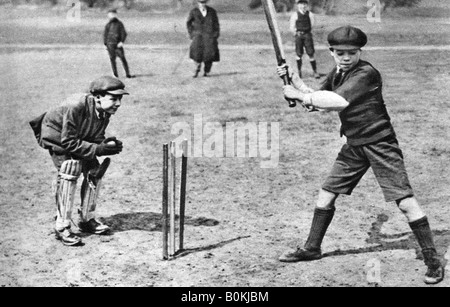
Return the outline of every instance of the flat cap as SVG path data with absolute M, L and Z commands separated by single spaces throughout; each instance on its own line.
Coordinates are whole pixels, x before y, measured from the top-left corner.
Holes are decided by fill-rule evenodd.
M 208 2 L 210 0 L 197 0 L 197 2 L 204 3 Z
M 91 93 L 95 94 L 102 93 L 107 93 L 113 95 L 129 95 L 129 93 L 124 89 L 125 87 L 124 83 L 117 78 L 110 76 L 103 76 L 91 82 L 90 87 L 89 89 Z
M 310 3 L 306 0 L 297 0 L 296 3 L 303 3 L 307 4 Z
M 355 27 L 351 26 L 344 26 L 336 29 L 329 33 L 328 38 L 328 42 L 330 46 L 330 49 L 346 50 L 359 49 L 366 45 L 368 40 L 366 34 L 361 30 Z
M 108 10 L 108 13 L 117 13 L 117 9 L 113 8 L 112 8 Z

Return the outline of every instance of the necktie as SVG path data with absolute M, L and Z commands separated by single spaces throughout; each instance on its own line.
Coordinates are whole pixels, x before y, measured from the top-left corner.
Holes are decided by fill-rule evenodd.
M 335 75 L 333 82 L 333 86 L 336 87 L 339 85 L 342 80 L 343 75 L 343 71 L 342 70 L 338 70 L 336 74 Z

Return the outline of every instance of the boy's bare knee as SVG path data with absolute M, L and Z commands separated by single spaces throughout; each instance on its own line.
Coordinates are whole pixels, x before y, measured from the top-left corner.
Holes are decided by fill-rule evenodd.
M 409 197 L 404 199 L 397 201 L 397 204 L 399 208 L 402 212 L 407 218 L 409 222 L 412 222 L 420 219 L 426 216 L 415 197 Z
M 318 198 L 316 205 L 317 208 L 324 209 L 334 209 L 335 205 L 335 202 L 338 196 L 338 194 L 333 193 L 326 191 L 322 189 L 323 190 L 320 190 Z

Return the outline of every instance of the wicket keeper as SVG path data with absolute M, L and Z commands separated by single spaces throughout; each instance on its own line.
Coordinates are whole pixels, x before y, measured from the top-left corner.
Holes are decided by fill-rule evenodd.
M 119 79 L 109 76 L 103 76 L 93 81 L 90 86 L 90 93 L 83 96 L 77 101 L 70 101 L 43 114 L 30 122 L 32 128 L 39 145 L 48 151 L 57 170 L 55 198 L 57 212 L 56 216 L 55 231 L 56 238 L 65 245 L 72 246 L 81 244 L 81 238 L 73 233 L 71 229 L 72 213 L 77 182 L 82 173 L 84 178 L 81 187 L 81 207 L 79 211 L 79 227 L 81 231 L 94 234 L 105 234 L 110 228 L 97 219 L 95 213 L 101 182 L 110 162 L 110 158 L 105 158 L 101 165 L 97 158 L 101 156 L 117 155 L 122 151 L 123 143 L 115 137 L 105 137 L 105 131 L 110 121 L 110 117 L 116 113 L 120 106 L 123 95 L 128 95 L 124 85 Z
M 428 219 L 415 197 L 405 168 L 404 159 L 382 95 L 382 81 L 380 73 L 368 62 L 361 59 L 361 48 L 366 45 L 368 39 L 365 33 L 359 29 L 351 26 L 345 26 L 336 29 L 329 34 L 328 39 L 330 50 L 336 66 L 329 74 L 320 90 L 309 93 L 299 77 L 294 75 L 294 86 L 284 86 L 284 94 L 286 98 L 299 100 L 307 107 L 321 110 L 338 111 L 341 122 L 341 134 L 348 140 L 343 146 L 334 164 L 319 193 L 308 239 L 302 248 L 284 254 L 278 259 L 283 262 L 311 261 L 322 258 L 321 243 L 334 216 L 336 200 L 340 194 L 350 195 L 368 169 L 371 168 L 382 190 L 386 202 L 395 202 L 406 217 L 423 253 L 425 263 L 428 268 L 423 281 L 428 284 L 437 284 L 444 279 L 444 269 L 436 250 Z M 278 72 L 281 77 L 286 74 L 286 67 L 279 67 Z

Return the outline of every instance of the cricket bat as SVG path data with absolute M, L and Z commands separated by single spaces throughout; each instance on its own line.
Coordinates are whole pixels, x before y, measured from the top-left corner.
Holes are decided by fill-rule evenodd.
M 272 39 L 277 61 L 278 66 L 282 66 L 282 65 L 286 64 L 286 59 L 284 51 L 283 46 L 282 40 L 277 21 L 276 16 L 276 12 L 273 0 L 262 0 L 264 10 L 270 31 Z M 290 85 L 291 81 L 288 73 L 283 77 L 283 81 L 285 85 Z M 289 103 L 289 107 L 296 107 L 297 101 L 290 99 L 286 99 Z

